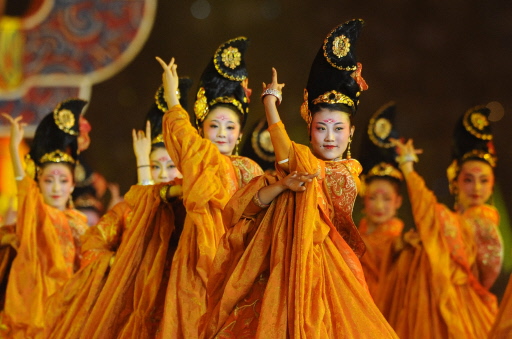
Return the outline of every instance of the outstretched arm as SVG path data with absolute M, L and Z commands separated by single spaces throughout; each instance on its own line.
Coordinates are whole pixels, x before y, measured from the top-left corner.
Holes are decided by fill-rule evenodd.
M 24 126 L 27 124 L 21 122 L 22 117 L 13 118 L 9 115 L 5 113 L 2 113 L 2 116 L 9 121 L 11 125 L 10 138 L 10 151 L 11 159 L 15 176 L 17 180 L 21 180 L 25 176 L 25 172 L 22 165 L 22 161 L 19 152 L 19 147 L 24 135 Z
M 138 184 L 148 184 L 152 183 L 151 172 L 150 170 L 151 166 L 150 162 L 151 142 L 151 126 L 149 121 L 147 121 L 146 126 L 146 132 L 142 131 L 136 131 L 134 128 L 132 131 L 133 143 L 133 147 L 136 159 L 138 180 Z
M 286 171 L 290 170 L 287 161 L 289 155 L 289 151 L 291 147 L 291 142 L 288 136 L 284 131 L 284 129 L 276 128 L 273 125 L 280 123 L 281 121 L 277 107 L 280 103 L 282 96 L 282 89 L 286 84 L 278 84 L 277 72 L 275 68 L 272 68 L 272 82 L 267 85 L 263 82 L 263 101 L 265 109 L 267 121 L 269 126 L 269 130 L 276 155 L 276 159 L 281 168 Z

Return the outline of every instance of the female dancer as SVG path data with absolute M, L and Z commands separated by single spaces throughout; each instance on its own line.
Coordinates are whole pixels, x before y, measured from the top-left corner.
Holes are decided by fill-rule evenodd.
M 365 217 L 361 220 L 358 228 L 366 246 L 366 252 L 361 259 L 361 263 L 369 290 L 373 298 L 377 298 L 379 280 L 387 274 L 383 270 L 383 263 L 387 256 L 392 253 L 397 239 L 402 234 L 403 224 L 402 220 L 396 218 L 396 213 L 402 202 L 402 197 L 400 193 L 400 185 L 403 180 L 403 176 L 395 161 L 396 154 L 394 145 L 390 139 L 398 137 L 398 133 L 394 127 L 394 122 L 396 107 L 394 103 L 390 102 L 379 109 L 370 119 L 367 131 L 368 137 L 364 139 L 362 147 L 361 162 L 363 169 L 364 184 L 360 194 L 364 200 L 364 207 Z
M 18 217 L 15 230 L 18 241 L 17 254 L 12 264 L 7 285 L 5 305 L 2 316 L 2 337 L 27 338 L 40 334 L 44 324 L 44 313 L 48 296 L 59 290 L 79 267 L 81 258 L 81 246 L 80 237 L 88 228 L 85 216 L 72 208 L 69 204 L 74 186 L 74 169 L 79 151 L 84 150 L 88 144 L 84 145 L 80 140 L 89 140 L 86 135 L 79 139 L 79 135 L 87 124 L 81 120 L 81 113 L 86 102 L 79 99 L 71 99 L 60 103 L 54 111 L 45 116 L 37 128 L 24 170 L 18 151 L 18 147 L 23 137 L 23 125 L 20 117 L 14 119 L 7 115 L 2 115 L 11 122 L 11 137 L 10 150 L 14 171 L 18 185 Z
M 139 338 L 150 338 L 155 336 L 162 315 L 164 294 L 167 284 L 169 267 L 183 226 L 184 212 L 182 201 L 177 198 L 181 193 L 181 187 L 178 183 L 181 175 L 167 153 L 162 137 L 162 117 L 167 108 L 163 99 L 161 87 L 157 92 L 153 106 L 146 116 L 146 132 L 133 130 L 133 146 L 137 162 L 138 185 L 134 185 L 126 195 L 124 201 L 116 205 L 93 227 L 82 237 L 84 257 L 81 270 L 56 294 L 50 300 L 46 320 L 45 336 L 55 338 L 92 338 L 98 334 L 103 338 L 116 338 L 128 333 Z M 191 84 L 190 78 L 179 79 L 180 98 L 185 105 L 188 90 Z
M 486 338 L 496 317 L 496 298 L 488 289 L 492 286 L 501 268 L 502 254 L 502 243 L 498 228 L 499 216 L 495 208 L 487 204 L 491 196 L 494 183 L 494 168 L 496 160 L 488 118 L 490 110 L 482 105 L 466 111 L 455 127 L 453 161 L 447 171 L 451 191 L 456 200 L 455 212 L 439 203 L 433 193 L 427 189 L 423 180 L 414 170 L 413 166 L 418 150 L 414 149 L 412 139 L 405 143 L 396 141 L 400 167 L 405 177 L 420 242 L 416 242 L 401 253 L 391 274 L 388 288 L 378 293 L 387 298 L 387 302 L 376 301 L 392 326 L 401 338 L 433 337 L 446 338 Z
M 353 337 L 394 337 L 393 332 L 373 302 L 366 286 L 358 257 L 364 253 L 364 245 L 352 220 L 352 208 L 357 192 L 358 174 L 362 168 L 356 160 L 350 159 L 349 146 L 354 129 L 351 119 L 358 105 L 357 96 L 368 87 L 360 75 L 361 65 L 356 62 L 354 48 L 363 20 L 352 20 L 337 27 L 328 35 L 312 66 L 301 112 L 308 125 L 312 149 L 291 142 L 280 120 L 276 105 L 280 103 L 283 84 L 278 84 L 277 73 L 273 68 L 272 83 L 264 87 L 263 100 L 278 164 L 278 177 L 297 171 L 298 180 L 307 184 L 307 189 L 295 193 L 293 189 L 266 195 L 264 177 L 252 183 L 234 196 L 225 212 L 224 220 L 230 228 L 224 237 L 217 253 L 208 286 L 208 311 L 203 322 L 204 338 L 330 338 Z M 264 210 L 254 215 L 254 205 Z M 347 159 L 341 158 L 347 149 Z
M 187 112 L 180 106 L 176 95 L 177 79 L 176 65 L 173 58 L 167 66 L 161 59 L 157 58 L 164 70 L 163 79 L 166 100 L 170 109 L 164 116 L 164 140 L 170 155 L 183 175 L 183 200 L 187 213 L 184 228 L 173 260 L 166 297 L 164 318 L 162 322 L 162 338 L 198 338 L 199 318 L 206 312 L 206 284 L 219 241 L 225 230 L 222 220 L 222 210 L 232 195 L 254 177 L 264 173 L 254 161 L 247 158 L 232 155 L 242 136 L 241 132 L 248 114 L 249 90 L 244 58 L 247 42 L 247 38 L 239 37 L 226 42 L 217 49 L 212 60 L 203 72 L 194 108 L 198 131 L 191 124 Z

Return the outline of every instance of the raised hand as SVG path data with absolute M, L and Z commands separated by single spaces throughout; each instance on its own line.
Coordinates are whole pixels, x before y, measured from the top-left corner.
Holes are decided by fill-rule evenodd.
M 177 65 L 174 58 L 172 58 L 168 65 L 161 58 L 157 57 L 155 58 L 160 64 L 163 68 L 162 81 L 164 89 L 164 96 L 168 106 L 170 108 L 180 103 L 177 94 L 179 83 L 179 78 L 177 72 Z
M 262 93 L 262 98 L 265 105 L 267 102 L 280 104 L 282 100 L 282 90 L 285 85 L 284 83 L 280 84 L 278 81 L 277 70 L 274 68 L 272 68 L 272 82 L 267 85 L 264 81 L 262 87 L 263 92 Z
M 134 151 L 137 161 L 137 165 L 149 164 L 149 158 L 151 150 L 151 128 L 150 121 L 146 121 L 146 129 L 145 134 L 142 130 L 137 131 L 134 129 L 132 130 L 133 146 Z
M 413 162 L 418 162 L 418 158 L 417 155 L 423 153 L 423 149 L 415 149 L 413 143 L 413 139 L 410 139 L 405 143 L 400 140 L 396 139 L 391 139 L 391 141 L 394 145 L 396 149 L 398 155 L 396 160 L 404 174 L 407 174 L 413 171 Z
M 11 147 L 15 147 L 16 151 L 17 150 L 23 139 L 24 133 L 24 128 L 26 125 L 26 123 L 21 122 L 23 116 L 19 116 L 15 118 L 12 117 L 6 113 L 2 113 L 1 115 L 11 124 L 10 135 L 10 141 Z
M 25 175 L 21 159 L 19 152 L 19 146 L 23 140 L 25 123 L 21 122 L 22 117 L 20 116 L 13 118 L 9 115 L 5 113 L 1 113 L 3 117 L 10 122 L 11 126 L 10 147 L 10 152 L 13 169 L 16 179 L 17 180 L 21 180 Z

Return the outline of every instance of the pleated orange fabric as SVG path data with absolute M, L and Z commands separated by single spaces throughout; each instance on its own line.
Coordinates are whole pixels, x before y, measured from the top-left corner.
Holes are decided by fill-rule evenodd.
M 198 338 L 199 319 L 206 311 L 206 285 L 218 244 L 225 231 L 222 219 L 222 211 L 232 195 L 255 176 L 263 174 L 261 168 L 252 160 L 242 157 L 229 157 L 221 154 L 218 149 L 211 141 L 202 138 L 191 124 L 187 113 L 180 105 L 176 105 L 165 114 L 163 120 L 163 135 L 168 152 L 183 176 L 183 200 L 187 214 L 178 247 L 174 256 L 166 296 L 164 314 L 160 334 L 162 338 Z
M 368 287 L 370 293 L 374 299 L 376 299 L 379 287 L 379 283 L 387 274 L 383 260 L 393 251 L 396 241 L 401 235 L 404 226 L 402 220 L 394 218 L 380 225 L 372 233 L 368 233 L 367 218 L 362 218 L 358 228 L 362 238 L 366 246 L 366 252 L 361 258 L 361 263 Z
M 166 203 L 161 200 L 159 191 L 164 184 L 149 186 L 134 185 L 129 193 L 125 196 L 125 200 L 132 208 L 131 218 L 105 284 L 89 316 L 82 332 L 80 338 L 154 338 L 162 318 L 165 292 L 167 286 L 170 266 L 178 241 L 185 217 L 184 208 L 181 199 L 176 199 L 171 203 Z
M 124 202 L 117 205 L 102 218 L 84 237 L 84 254 L 86 265 L 66 284 L 64 289 L 50 299 L 51 308 L 47 314 L 47 326 L 46 333 L 48 338 L 116 338 L 121 337 L 154 338 L 162 315 L 164 295 L 170 264 L 184 220 L 184 208 L 179 198 L 170 203 L 163 202 L 160 197 L 160 190 L 164 184 L 150 186 L 133 186 L 125 196 Z
M 19 241 L 19 246 L 9 274 L 6 296 L 5 308 L 2 314 L 2 337 L 17 338 L 28 338 L 41 337 L 43 333 L 45 308 L 48 297 L 61 288 L 79 266 L 80 260 L 80 236 L 87 230 L 86 216 L 75 210 L 61 211 L 45 204 L 36 183 L 26 175 L 18 184 L 18 217 L 16 227 L 16 234 Z
M 491 330 L 489 335 L 489 339 L 503 339 L 512 338 L 512 276 L 511 274 L 505 293 L 501 302 L 497 316 L 494 324 Z
M 486 338 L 496 315 L 496 298 L 481 282 L 493 282 L 501 265 L 501 240 L 498 230 L 498 213 L 493 207 L 485 205 L 471 208 L 461 215 L 453 212 L 438 202 L 432 192 L 427 189 L 423 180 L 417 173 L 412 172 L 407 179 L 412 209 L 418 233 L 410 232 L 405 236 L 405 246 L 396 259 L 388 257 L 389 274 L 376 302 L 400 338 Z
M 229 228 L 222 240 L 217 253 L 208 286 L 208 311 L 202 320 L 202 338 L 397 338 L 375 305 L 368 291 L 358 256 L 364 252 L 364 245 L 351 218 L 354 200 L 357 194 L 356 183 L 361 169 L 357 161 L 323 162 L 314 157 L 307 147 L 291 143 L 289 157 L 290 171 L 296 170 L 311 173 L 320 172 L 319 178 L 308 184 L 307 191 L 299 193 L 285 191 L 274 200 L 268 209 L 254 215 L 253 197 L 260 188 L 274 180 L 268 177 L 259 178 L 233 196 L 225 211 L 225 222 Z M 280 122 L 276 128 L 287 137 Z M 279 176 L 286 175 L 278 168 Z
M 115 256 L 133 210 L 126 200 L 116 205 L 101 218 L 97 225 L 89 228 L 82 238 L 82 247 L 83 253 L 81 269 L 72 277 L 54 294 L 49 299 L 45 319 L 45 338 L 79 338 L 86 322 L 106 281 L 112 260 Z

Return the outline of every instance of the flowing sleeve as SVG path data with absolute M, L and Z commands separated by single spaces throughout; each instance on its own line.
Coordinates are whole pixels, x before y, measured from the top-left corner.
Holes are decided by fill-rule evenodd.
M 45 204 L 36 183 L 26 175 L 18 184 L 18 218 L 16 226 L 16 233 L 19 240 L 19 245 L 17 255 L 13 262 L 9 276 L 4 312 L 3 323 L 10 327 L 14 334 L 18 333 L 22 338 L 32 336 L 44 327 L 44 308 L 48 297 L 60 288 L 73 272 L 73 267 L 66 262 L 55 227 L 54 223 L 67 223 L 64 213 L 56 210 L 54 218 L 50 218 L 48 208 Z M 68 233 L 69 239 L 73 242 L 71 232 Z
M 277 157 L 282 157 L 281 159 L 277 159 L 277 161 L 281 161 L 290 158 L 290 151 L 292 148 L 292 142 L 289 137 L 281 120 L 278 122 L 273 124 L 269 126 L 268 130 L 270 134 L 275 153 Z M 288 156 L 282 156 L 286 154 Z
M 494 207 L 487 205 L 469 208 L 464 215 L 469 223 L 472 224 L 472 229 L 474 230 L 477 250 L 477 256 L 476 260 L 478 269 L 479 279 L 483 286 L 490 288 L 494 283 L 500 273 L 503 259 L 503 242 L 499 230 L 499 213 Z
M 122 235 L 131 210 L 129 206 L 126 202 L 121 202 L 117 204 L 101 218 L 97 225 L 90 227 L 82 237 L 82 259 L 81 266 L 82 268 L 88 265 L 99 257 L 106 253 L 115 253 L 120 244 Z
M 223 208 L 230 198 L 229 192 L 224 188 L 229 187 L 230 174 L 234 171 L 229 158 L 221 154 L 218 149 L 211 141 L 201 137 L 191 123 L 188 114 L 180 105 L 176 105 L 165 114 L 163 120 L 163 137 L 169 155 L 183 175 L 183 199 L 188 212 L 192 208 L 199 210 L 209 204 L 216 208 Z

